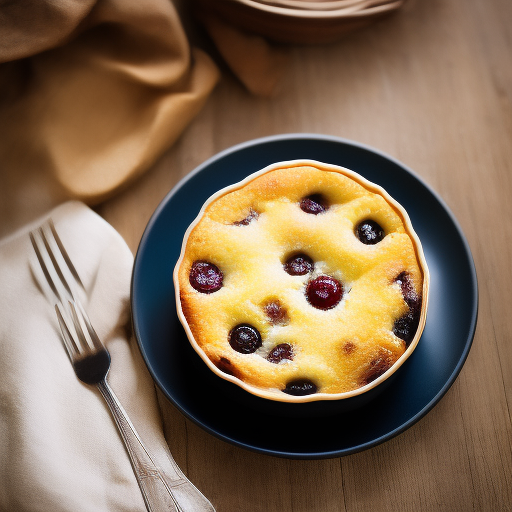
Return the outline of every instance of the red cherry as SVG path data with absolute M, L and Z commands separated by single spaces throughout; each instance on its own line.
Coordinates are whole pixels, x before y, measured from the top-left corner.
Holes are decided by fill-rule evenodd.
M 239 221 L 235 221 L 233 224 L 237 226 L 245 226 L 250 224 L 252 220 L 256 219 L 259 217 L 259 213 L 254 210 L 251 208 L 248 215 L 243 219 Z
M 321 275 L 309 282 L 306 289 L 306 295 L 307 299 L 311 305 L 319 309 L 326 310 L 333 308 L 339 303 L 343 295 L 343 287 L 341 283 L 333 277 L 325 275 Z
M 287 313 L 286 309 L 281 305 L 279 301 L 276 300 L 268 303 L 264 306 L 264 310 L 271 323 L 281 325 L 287 323 L 289 319 Z
M 314 266 L 313 260 L 305 254 L 297 254 L 289 258 L 284 264 L 284 269 L 288 274 L 296 276 L 297 275 L 304 275 L 309 273 L 313 270 Z
M 212 263 L 204 261 L 195 261 L 192 266 L 189 275 L 189 282 L 194 289 L 202 293 L 209 294 L 217 291 L 223 286 L 223 273 L 217 266 Z
M 287 343 L 283 343 L 274 347 L 270 352 L 267 357 L 267 361 L 277 364 L 283 360 L 293 360 L 293 349 L 291 345 Z
M 395 282 L 400 285 L 403 297 L 410 309 L 401 317 L 394 321 L 393 332 L 396 336 L 405 341 L 407 346 L 412 341 L 417 330 L 421 314 L 422 298 L 415 291 L 409 276 L 405 271 L 399 274 L 395 279 Z
M 363 386 L 368 384 L 372 382 L 382 375 L 393 365 L 394 361 L 388 356 L 380 355 L 371 361 L 369 366 L 364 372 L 360 379 L 360 385 Z
M 326 201 L 324 197 L 320 194 L 313 194 L 302 199 L 300 203 L 300 208 L 305 212 L 310 214 L 317 215 L 327 210 L 328 206 Z
M 419 296 L 415 291 L 409 275 L 407 272 L 403 271 L 393 280 L 400 286 L 404 300 L 410 308 L 416 308 L 419 301 Z

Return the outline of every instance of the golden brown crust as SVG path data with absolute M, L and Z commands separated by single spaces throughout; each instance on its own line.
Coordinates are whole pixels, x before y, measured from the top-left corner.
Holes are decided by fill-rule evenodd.
M 309 165 L 284 167 L 259 175 L 244 185 L 220 196 L 209 204 L 188 234 L 177 273 L 182 312 L 193 338 L 206 357 L 221 371 L 259 389 L 282 390 L 294 379 L 307 378 L 314 382 L 321 393 L 343 393 L 369 384 L 393 365 L 406 350 L 407 344 L 393 332 L 395 322 L 412 309 L 404 298 L 397 276 L 406 274 L 412 293 L 421 298 L 424 278 L 415 243 L 408 230 L 402 212 L 381 193 L 342 173 Z M 306 284 L 318 275 L 332 276 L 342 284 L 344 291 L 341 301 L 333 309 L 324 310 L 312 307 L 305 295 Z M 190 269 L 196 260 L 214 263 L 223 273 L 222 287 L 213 293 L 200 293 L 189 282 Z M 229 344 L 230 332 L 238 324 L 249 324 L 259 331 L 263 344 L 252 353 L 240 353 Z M 373 219 L 384 229 L 385 237 L 376 245 L 365 245 L 354 235 L 355 226 L 364 219 Z M 314 270 L 306 275 L 290 275 L 282 269 L 286 259 L 295 253 L 305 253 L 314 261 Z M 299 206 L 302 198 L 321 193 L 329 209 L 318 215 L 306 214 Z M 293 346 L 293 357 L 276 363 L 267 359 L 268 354 L 282 342 Z M 286 321 L 273 321 L 267 307 L 276 302 L 285 310 Z

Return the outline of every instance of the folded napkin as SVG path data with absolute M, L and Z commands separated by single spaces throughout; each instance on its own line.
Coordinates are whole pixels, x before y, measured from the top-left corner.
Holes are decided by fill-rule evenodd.
M 143 511 L 145 507 L 123 443 L 108 409 L 97 389 L 80 382 L 75 375 L 61 340 L 54 307 L 48 300 L 39 281 L 40 270 L 27 232 L 43 223 L 43 219 L 3 240 L 0 246 L 0 511 L 55 512 Z M 111 352 L 112 362 L 109 381 L 142 438 L 159 464 L 164 467 L 169 464 L 154 387 L 130 333 L 129 298 L 133 259 L 130 251 L 118 233 L 83 203 L 69 201 L 50 213 L 58 232 L 86 288 L 86 308 L 98 334 Z

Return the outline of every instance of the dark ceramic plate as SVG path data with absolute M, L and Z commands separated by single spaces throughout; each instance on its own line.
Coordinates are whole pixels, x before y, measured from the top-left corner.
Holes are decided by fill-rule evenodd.
M 142 354 L 155 381 L 167 397 L 183 414 L 215 436 L 241 447 L 272 455 L 292 458 L 311 459 L 342 456 L 372 447 L 404 431 L 427 413 L 443 396 L 455 380 L 465 361 L 471 346 L 476 325 L 478 300 L 476 272 L 468 244 L 457 222 L 441 199 L 424 183 L 401 163 L 364 145 L 328 136 L 303 134 L 290 134 L 259 139 L 233 147 L 211 158 L 188 175 L 166 196 L 153 215 L 143 235 L 135 260 L 132 284 L 132 304 L 134 329 Z M 208 197 L 221 188 L 234 183 L 272 163 L 295 159 L 312 159 L 349 168 L 383 187 L 405 207 L 421 240 L 431 276 L 429 307 L 425 329 L 417 348 L 376 398 L 350 412 L 330 410 L 328 414 L 282 414 L 278 404 L 254 396 L 215 375 L 193 350 L 176 315 L 172 273 L 180 252 L 184 233 Z M 311 404 L 285 404 L 295 408 Z

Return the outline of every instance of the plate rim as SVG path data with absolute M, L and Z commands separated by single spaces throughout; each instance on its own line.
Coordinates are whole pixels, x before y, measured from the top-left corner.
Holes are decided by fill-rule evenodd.
M 255 452 L 277 457 L 306 460 L 332 458 L 348 455 L 374 447 L 399 435 L 411 427 L 427 414 L 444 396 L 456 380 L 465 363 L 473 343 L 478 318 L 479 302 L 478 282 L 474 260 L 468 241 L 452 211 L 438 193 L 414 171 L 402 162 L 386 153 L 367 144 L 340 137 L 315 133 L 300 132 L 273 135 L 249 140 L 229 147 L 215 154 L 196 167 L 176 183 L 167 193 L 157 206 L 146 225 L 138 245 L 134 260 L 130 285 L 130 299 L 132 326 L 134 335 L 145 364 L 153 380 L 169 402 L 174 406 L 186 417 L 214 436 L 230 444 Z M 346 449 L 306 453 L 282 451 L 253 446 L 223 434 L 206 425 L 173 400 L 154 371 L 143 345 L 135 316 L 135 299 L 134 288 L 141 255 L 147 245 L 149 235 L 161 212 L 186 183 L 213 163 L 233 153 L 255 146 L 273 142 L 288 141 L 291 140 L 313 140 L 338 143 L 355 147 L 375 154 L 390 161 L 410 174 L 431 193 L 447 214 L 461 239 L 471 275 L 471 286 L 473 291 L 471 317 L 467 339 L 457 364 L 444 384 L 434 397 L 419 411 L 396 428 L 372 440 Z

